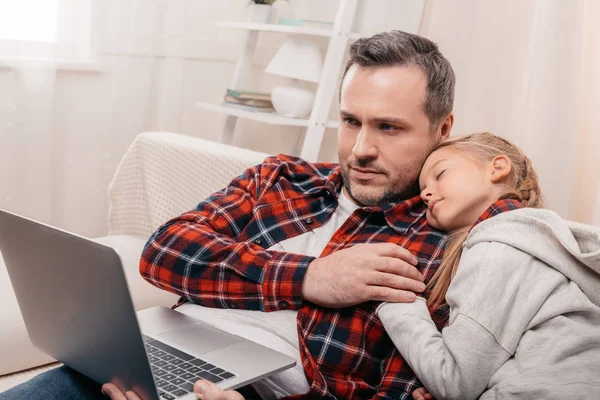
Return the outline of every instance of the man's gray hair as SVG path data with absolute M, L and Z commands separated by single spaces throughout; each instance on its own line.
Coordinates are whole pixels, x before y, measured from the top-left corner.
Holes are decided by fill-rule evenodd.
M 417 66 L 427 75 L 427 96 L 425 104 L 425 112 L 429 119 L 433 129 L 437 127 L 441 120 L 451 113 L 453 108 L 455 81 L 455 74 L 448 60 L 441 54 L 436 43 L 424 37 L 396 30 L 377 34 L 369 38 L 362 38 L 356 41 L 350 46 L 349 53 L 350 58 L 346 65 L 342 81 L 351 67 L 355 64 L 364 67 Z

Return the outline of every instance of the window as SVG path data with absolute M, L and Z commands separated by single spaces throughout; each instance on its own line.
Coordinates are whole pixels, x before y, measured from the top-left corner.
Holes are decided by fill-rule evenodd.
M 0 0 L 0 56 L 12 58 L 33 58 L 75 60 L 88 60 L 91 55 L 91 0 Z
M 53 42 L 56 40 L 58 0 L 0 0 L 0 40 L 21 40 L 30 41 Z

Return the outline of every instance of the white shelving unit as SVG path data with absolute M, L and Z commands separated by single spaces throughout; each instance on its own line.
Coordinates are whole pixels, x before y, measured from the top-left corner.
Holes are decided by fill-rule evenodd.
M 213 111 L 229 115 L 234 117 L 243 118 L 275 125 L 308 127 L 310 123 L 310 119 L 302 119 L 283 117 L 274 112 L 270 113 L 254 111 L 249 111 L 234 107 L 236 106 L 219 105 L 203 102 L 197 102 L 196 107 L 204 110 Z M 337 129 L 339 126 L 339 121 L 335 120 L 331 120 L 326 123 L 326 128 L 332 128 Z
M 340 0 L 333 29 L 324 29 L 271 24 L 263 24 L 240 22 L 219 22 L 215 25 L 223 28 L 242 29 L 247 31 L 245 44 L 238 60 L 230 88 L 243 90 L 248 87 L 250 71 L 259 33 L 263 31 L 312 36 L 320 36 L 329 37 L 329 43 L 311 113 L 309 119 L 298 119 L 282 117 L 274 113 L 267 113 L 248 111 L 223 105 L 217 105 L 201 102 L 196 103 L 196 108 L 227 114 L 221 137 L 221 142 L 231 144 L 238 117 L 270 124 L 306 127 L 307 129 L 300 156 L 309 161 L 317 161 L 325 129 L 338 127 L 339 121 L 327 121 L 331 105 L 337 90 L 338 79 L 348 40 L 358 38 L 359 35 L 351 33 L 352 25 L 358 0 Z
M 333 30 L 314 28 L 309 28 L 294 26 L 271 24 L 264 24 L 240 22 L 231 22 L 225 21 L 214 23 L 217 27 L 237 29 L 242 29 L 256 31 L 281 32 L 281 33 L 296 34 L 319 36 L 331 37 L 333 33 Z

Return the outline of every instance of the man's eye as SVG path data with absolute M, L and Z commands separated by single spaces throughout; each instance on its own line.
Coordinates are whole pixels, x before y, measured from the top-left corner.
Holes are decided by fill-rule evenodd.
M 344 118 L 343 120 L 345 124 L 350 125 L 358 125 L 358 121 L 354 120 L 356 119 L 348 118 Z
M 438 175 L 437 173 L 436 180 L 440 180 L 438 179 L 443 175 L 446 170 L 442 170 Z
M 397 128 L 395 126 L 387 124 L 381 124 L 380 127 L 381 130 L 388 131 L 396 130 Z

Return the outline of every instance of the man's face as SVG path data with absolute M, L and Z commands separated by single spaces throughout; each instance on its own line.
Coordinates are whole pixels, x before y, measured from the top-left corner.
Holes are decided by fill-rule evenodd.
M 381 205 L 409 198 L 419 193 L 418 178 L 421 167 L 434 145 L 444 136 L 448 134 L 453 121 L 450 115 L 434 132 L 424 109 L 426 94 L 426 76 L 418 67 L 408 66 L 401 66 L 370 68 L 354 65 L 349 70 L 342 83 L 340 105 L 340 126 L 338 134 L 338 155 L 346 193 L 357 203 L 364 205 Z

